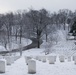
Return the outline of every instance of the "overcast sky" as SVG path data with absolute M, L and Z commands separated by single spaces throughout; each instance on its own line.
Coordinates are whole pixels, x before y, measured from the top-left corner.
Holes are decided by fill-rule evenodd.
M 34 8 L 32 9 L 38 9 L 45 8 L 50 11 L 53 12 L 54 11 L 58 11 L 60 9 L 69 9 L 73 11 L 76 9 L 76 0 L 0 0 L 0 13 L 5 13 L 6 12 L 20 10 L 18 9 L 24 10 L 25 9 L 26 10 L 32 7 Z

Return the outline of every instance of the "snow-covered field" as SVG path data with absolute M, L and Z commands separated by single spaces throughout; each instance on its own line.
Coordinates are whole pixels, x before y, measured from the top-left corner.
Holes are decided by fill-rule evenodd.
M 76 48 L 76 47 L 74 43 L 76 41 L 70 40 L 66 41 L 65 39 L 66 35 L 64 37 L 64 32 L 60 32 L 59 30 L 59 35 L 61 35 L 62 40 L 61 40 L 51 48 L 52 50 L 53 51 L 49 54 L 47 55 L 46 56 L 44 52 L 45 48 L 41 47 L 40 49 L 35 48 L 25 51 L 23 51 L 22 57 L 16 61 L 11 65 L 10 66 L 6 66 L 6 72 L 5 73 L 1 73 L 0 75 L 31 75 L 29 74 L 28 73 L 28 65 L 26 65 L 25 60 L 25 56 L 34 56 L 32 57 L 39 56 L 44 56 L 48 57 L 48 56 L 52 55 L 55 56 L 53 55 L 57 56 L 57 58 L 55 64 L 49 64 L 49 62 L 47 58 L 47 62 L 43 63 L 42 61 L 39 61 L 35 59 L 36 63 L 36 74 L 31 74 L 34 75 L 76 75 L 76 64 L 75 66 L 73 59 L 72 61 L 72 56 L 75 55 L 76 55 L 76 50 L 75 52 Z M 71 56 L 71 61 L 68 61 L 68 60 L 66 57 L 65 60 L 64 62 L 60 62 L 59 59 L 59 55 L 64 55 L 65 57 Z M 15 54 L 19 55 L 21 54 L 17 53 Z M 42 43 L 45 44 L 45 43 L 46 42 Z

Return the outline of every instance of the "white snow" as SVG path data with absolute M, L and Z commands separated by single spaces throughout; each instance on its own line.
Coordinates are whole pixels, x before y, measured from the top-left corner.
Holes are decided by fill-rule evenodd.
M 48 58 L 44 64 L 42 61 L 39 61 L 35 59 L 36 62 L 36 74 L 33 75 L 76 75 L 76 66 L 75 62 L 71 59 L 71 61 L 67 61 L 69 60 L 66 58 L 65 59 L 65 61 L 64 62 L 60 62 L 59 60 L 59 56 L 62 55 L 64 55 L 66 57 L 76 55 L 76 47 L 74 43 L 76 41 L 70 40 L 67 41 L 66 39 L 66 35 L 64 31 L 60 32 L 62 31 L 58 31 L 60 36 L 61 36 L 61 40 L 58 40 L 60 41 L 51 48 L 52 50 L 52 51 L 49 55 L 45 55 L 44 50 L 46 49 L 41 47 L 41 49 L 34 48 L 26 51 L 23 51 L 22 57 L 14 62 L 12 65 L 6 67 L 6 73 L 0 74 L 1 75 L 29 75 L 28 72 L 28 65 L 26 65 L 25 60 L 25 56 L 33 56 L 35 58 L 35 56 L 47 56 L 45 57 L 52 56 L 57 56 L 55 64 L 49 64 Z M 16 54 L 19 55 L 19 53 Z
M 35 59 L 36 63 L 36 74 L 33 75 L 76 75 L 76 66 L 73 61 L 69 62 L 66 60 L 66 61 L 62 63 L 60 62 L 58 56 L 57 58 L 57 62 L 56 60 L 55 64 L 49 64 L 48 59 L 47 62 L 44 63 L 40 61 L 36 60 Z M 28 65 L 26 65 L 24 57 L 22 57 L 16 61 L 15 62 L 15 63 L 10 66 L 7 66 L 6 69 L 6 73 L 0 74 L 1 75 L 29 75 L 28 72 Z

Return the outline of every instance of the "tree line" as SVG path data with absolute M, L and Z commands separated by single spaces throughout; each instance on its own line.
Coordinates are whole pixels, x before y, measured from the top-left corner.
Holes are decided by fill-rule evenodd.
M 61 9 L 57 12 L 53 12 L 53 13 L 50 12 L 45 9 L 36 10 L 32 9 L 28 10 L 30 11 L 23 10 L 25 11 L 18 10 L 20 11 L 6 13 L 4 14 L 0 14 L 0 42 L 2 42 L 6 49 L 6 47 L 7 43 L 11 43 L 11 36 L 15 36 L 16 42 L 18 37 L 20 38 L 20 44 L 21 42 L 21 38 L 24 37 L 28 38 L 32 38 L 32 37 L 37 39 L 38 44 L 38 48 L 40 48 L 40 42 L 41 38 L 45 33 L 46 40 L 47 42 L 47 37 L 49 33 L 53 33 L 53 32 L 57 30 L 55 29 L 61 29 L 61 28 L 65 30 L 66 30 L 66 24 L 68 24 L 68 29 L 69 31 L 71 27 L 74 22 L 75 20 L 76 22 L 76 11 L 72 12 L 71 10 L 65 9 Z

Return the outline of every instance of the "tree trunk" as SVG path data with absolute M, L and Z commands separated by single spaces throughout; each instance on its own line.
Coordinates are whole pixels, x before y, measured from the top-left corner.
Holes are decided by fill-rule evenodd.
M 7 31 L 8 41 L 9 44 L 9 37 L 10 39 L 9 35 L 9 31 Z
M 64 24 L 64 31 L 65 29 L 65 22 Z
M 20 37 L 20 45 L 21 43 L 21 35 Z
M 69 28 L 70 28 L 68 24 L 68 31 L 68 33 L 70 29 Z
M 38 48 L 40 48 L 40 40 L 38 40 Z
M 12 28 L 10 24 L 9 29 L 9 34 L 11 37 L 12 33 Z
M 37 36 L 38 48 L 40 48 L 40 39 L 41 33 L 42 31 L 38 29 L 37 30 Z
M 37 40 L 38 48 L 40 48 L 40 37 L 41 36 L 37 35 Z
M 5 47 L 7 50 L 7 43 L 5 43 Z
M 22 32 L 22 26 L 20 26 L 20 44 L 21 44 Z
M 17 43 L 17 28 L 16 30 L 16 35 L 15 33 L 16 41 Z
M 46 34 L 46 43 L 47 41 L 47 32 Z
M 46 38 L 46 43 L 47 41 L 47 27 L 45 28 Z

